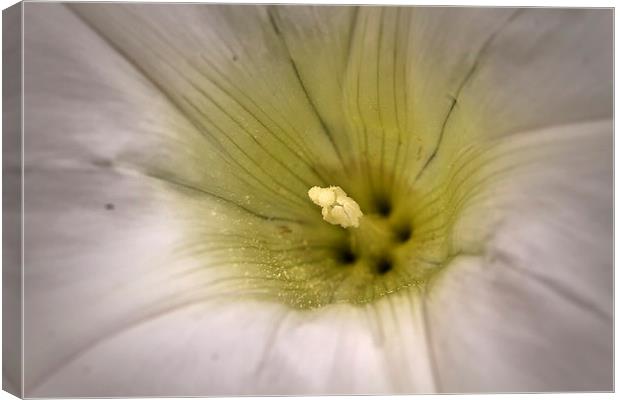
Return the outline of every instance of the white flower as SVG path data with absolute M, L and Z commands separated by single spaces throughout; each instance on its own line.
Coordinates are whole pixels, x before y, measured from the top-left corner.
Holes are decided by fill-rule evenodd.
M 24 7 L 25 163 L 25 396 L 93 396 L 459 392 L 612 390 L 612 14 L 611 10 L 256 6 L 26 3 Z M 340 186 L 365 213 L 358 228 L 346 229 L 325 222 L 306 194 L 311 187 Z

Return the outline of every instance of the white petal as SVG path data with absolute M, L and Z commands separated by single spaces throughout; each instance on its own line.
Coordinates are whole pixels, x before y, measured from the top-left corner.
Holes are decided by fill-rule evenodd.
M 466 58 L 468 62 L 450 76 L 459 76 L 458 87 L 447 93 L 451 107 L 440 120 L 443 127 L 433 151 L 437 153 L 428 170 L 439 169 L 463 147 L 480 141 L 552 126 L 612 117 L 612 14 L 610 10 L 598 9 L 511 9 L 508 18 L 488 32 L 481 47 Z
M 381 394 L 427 392 L 434 391 L 419 300 L 402 293 L 391 300 L 385 299 L 375 306 L 357 307 L 346 305 L 333 306 L 314 312 L 296 312 L 274 304 L 250 302 L 236 305 L 218 301 L 193 304 L 141 321 L 100 342 L 75 358 L 49 379 L 35 394 L 75 396 L 124 395 L 155 396 L 227 395 L 340 394 Z
M 344 84 L 354 26 L 357 20 L 358 8 L 337 6 L 323 7 L 322 6 L 278 6 L 270 8 L 271 16 L 281 35 L 306 93 L 321 120 L 332 135 L 340 152 L 349 158 L 352 151 L 350 125 L 343 112 Z
M 51 4 L 27 4 L 25 8 L 25 144 L 25 214 L 24 351 L 25 393 L 30 395 L 54 373 L 85 349 L 135 321 L 187 301 L 203 279 L 185 279 L 181 273 L 195 266 L 195 261 L 179 248 L 182 217 L 172 206 L 175 197 L 169 188 L 143 171 L 153 159 L 165 164 L 178 152 L 186 154 L 185 144 L 172 140 L 168 129 L 174 127 L 191 135 L 193 129 L 141 74 L 63 6 Z M 204 207 L 219 208 L 210 196 L 202 196 Z
M 397 179 L 414 177 L 435 151 L 443 126 L 443 122 L 451 107 L 452 98 L 473 62 L 472 56 L 479 52 L 490 35 L 502 26 L 514 10 L 508 9 L 482 9 L 404 7 L 361 7 L 357 9 L 342 7 L 274 7 L 274 15 L 304 84 L 318 111 L 330 129 L 337 132 L 345 132 L 347 139 L 341 145 L 366 176 L 370 176 L 372 186 L 382 188 L 396 175 Z
M 368 172 L 378 187 L 384 183 L 386 173 L 398 175 L 407 170 L 412 181 L 430 164 L 432 170 L 441 168 L 460 149 L 476 141 L 558 124 L 611 117 L 612 76 L 611 43 L 612 16 L 610 10 L 478 9 L 409 7 L 376 8 L 364 7 L 356 11 L 343 7 L 274 7 L 273 13 L 303 82 L 319 113 L 332 130 L 346 132 L 354 157 L 373 164 Z
M 429 302 L 429 328 L 440 378 L 440 390 L 449 392 L 474 391 L 612 391 L 612 296 L 613 290 L 612 245 L 612 129 L 610 120 L 538 131 L 511 141 L 507 147 L 528 163 L 504 172 L 501 183 L 493 187 L 493 196 L 477 205 L 479 212 L 470 214 L 471 219 L 462 223 L 455 236 L 467 237 L 480 224 L 493 226 L 480 256 L 461 252 L 432 285 Z M 459 245 L 466 249 L 465 239 Z M 501 208 L 501 218 L 495 217 Z
M 469 129 L 492 135 L 499 135 L 564 124 L 612 117 L 612 45 L 613 15 L 610 9 L 570 10 L 544 10 L 522 9 L 515 12 L 511 17 L 491 39 L 479 58 L 458 100 L 460 119 L 467 115 Z
M 192 122 L 224 160 L 217 164 L 218 169 L 228 170 L 247 181 L 238 191 L 244 186 L 258 193 L 264 192 L 279 196 L 293 211 L 307 208 L 306 190 L 317 183 L 328 187 L 329 172 L 342 170 L 341 162 L 332 142 L 331 133 L 325 130 L 309 101 L 285 46 L 265 7 L 201 5 L 160 5 L 80 4 L 71 7 L 87 22 L 144 72 Z

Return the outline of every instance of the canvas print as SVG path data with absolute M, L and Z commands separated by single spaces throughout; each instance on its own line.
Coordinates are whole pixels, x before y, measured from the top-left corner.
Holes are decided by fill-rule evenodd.
M 477 393 L 613 391 L 613 202 L 613 97 L 613 9 L 389 6 L 24 2 L 3 12 L 3 291 L 3 389 L 24 397 L 91 397 Z

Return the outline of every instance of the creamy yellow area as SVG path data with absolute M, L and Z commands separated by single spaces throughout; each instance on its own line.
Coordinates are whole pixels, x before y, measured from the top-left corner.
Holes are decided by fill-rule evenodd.
M 308 195 L 313 202 L 322 208 L 322 215 L 324 220 L 332 224 L 341 226 L 344 228 L 359 226 L 359 220 L 363 215 L 358 204 L 352 198 L 348 197 L 344 191 L 339 186 L 332 186 L 325 188 L 314 186 L 308 191 Z
M 297 212 L 297 218 L 286 218 L 286 204 L 278 205 L 274 195 L 274 207 L 284 208 L 281 215 L 266 216 L 251 210 L 255 192 L 247 191 L 248 202 L 233 202 L 190 189 L 186 190 L 178 207 L 187 217 L 188 246 L 182 249 L 189 257 L 204 259 L 204 267 L 188 272 L 195 279 L 204 279 L 205 293 L 232 294 L 282 302 L 299 309 L 315 308 L 338 302 L 361 304 L 372 302 L 390 293 L 412 286 L 423 287 L 458 254 L 476 251 L 475 247 L 463 248 L 455 234 L 455 225 L 470 202 L 483 194 L 488 180 L 493 178 L 492 172 L 483 167 L 498 155 L 484 147 L 471 146 L 453 155 L 449 163 L 440 164 L 432 173 L 416 182 L 399 181 L 392 175 L 385 175 L 386 182 L 395 182 L 388 191 L 373 189 L 362 169 L 344 178 L 334 173 L 334 183 L 344 186 L 353 199 L 359 199 L 360 218 L 356 228 L 343 229 L 341 225 L 328 224 L 319 217 L 317 207 L 307 196 L 303 212 Z M 469 225 L 458 233 L 472 242 L 482 243 L 484 220 L 478 220 L 479 226 Z M 320 196 L 315 191 L 313 200 L 320 205 L 331 205 L 335 201 L 322 190 Z M 226 179 L 218 183 L 226 188 Z

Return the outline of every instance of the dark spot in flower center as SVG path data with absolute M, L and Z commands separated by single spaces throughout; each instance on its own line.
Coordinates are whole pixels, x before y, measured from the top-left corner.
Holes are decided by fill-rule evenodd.
M 406 225 L 396 229 L 396 237 L 398 241 L 403 243 L 408 241 L 411 238 L 412 234 L 412 229 L 410 225 Z
M 355 253 L 348 247 L 342 246 L 344 247 L 339 248 L 337 251 L 336 257 L 338 261 L 339 262 L 343 264 L 354 264 L 357 259 L 357 257 Z
M 378 214 L 384 217 L 386 217 L 390 215 L 392 208 L 390 201 L 386 198 L 384 197 L 380 197 L 376 199 L 376 203 L 375 206 Z
M 387 258 L 380 258 L 377 262 L 375 268 L 375 272 L 379 275 L 383 275 L 392 270 L 393 268 L 393 264 L 391 260 Z
M 105 209 L 108 210 L 113 210 L 115 209 L 115 205 L 112 203 L 109 203 L 105 204 Z

